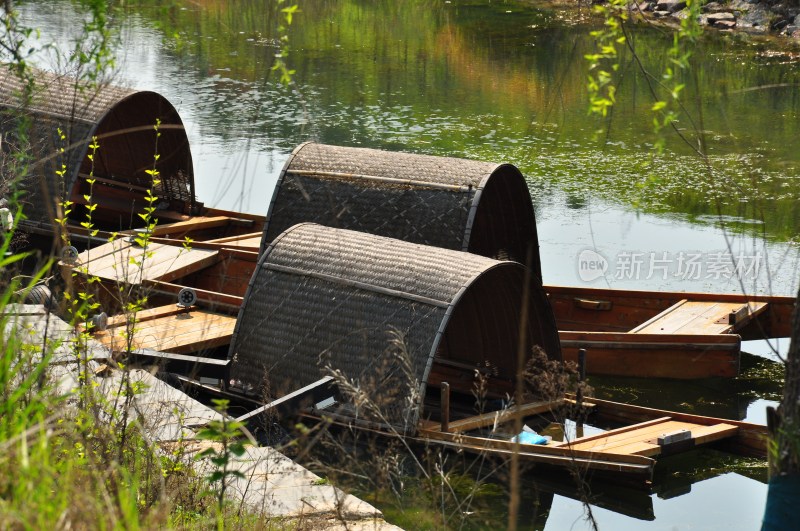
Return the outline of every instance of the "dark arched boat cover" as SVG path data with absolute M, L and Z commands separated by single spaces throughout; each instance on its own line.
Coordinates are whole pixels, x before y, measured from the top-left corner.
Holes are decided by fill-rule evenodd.
M 560 359 L 560 347 L 553 313 L 540 283 L 532 274 L 529 293 L 523 287 L 528 269 L 515 262 L 494 260 L 478 255 L 399 241 L 379 236 L 307 223 L 296 225 L 278 236 L 261 256 L 241 308 L 231 346 L 231 385 L 239 392 L 263 398 L 284 396 L 337 371 L 381 406 L 383 422 L 407 433 L 416 427 L 432 368 L 438 364 L 463 367 L 472 378 L 473 368 L 490 368 L 493 377 L 514 386 L 520 336 L 524 337 L 523 352 L 530 352 L 532 345 L 540 345 L 551 358 Z M 528 317 L 520 334 L 523 302 L 528 306 Z M 401 338 L 404 347 L 398 350 L 393 339 Z M 411 392 L 400 393 L 404 380 Z
M 82 204 L 89 189 L 86 179 L 91 171 L 96 179 L 92 192 L 92 203 L 99 204 L 93 215 L 96 227 L 111 230 L 127 229 L 142 223 L 137 213 L 145 206 L 144 196 L 151 187 L 158 197 L 157 208 L 179 215 L 192 213 L 195 197 L 192 160 L 187 134 L 176 110 L 162 95 L 148 91 L 136 91 L 108 85 L 89 88 L 68 77 L 42 72 L 35 72 L 35 83 L 30 102 L 21 97 L 23 84 L 8 68 L 0 70 L 0 131 L 3 136 L 3 154 L 23 151 L 30 155 L 27 171 L 21 178 L 23 212 L 29 226 L 51 227 L 61 201 L 74 201 L 72 219 L 83 222 L 85 214 Z M 146 172 L 154 168 L 156 152 L 161 183 L 153 188 L 151 175 Z M 93 161 L 88 157 L 93 137 L 97 137 L 98 149 Z M 158 138 L 154 127 L 160 119 Z
M 527 263 L 529 247 L 531 268 L 540 279 L 541 273 L 535 218 L 529 190 L 521 172 L 514 165 L 379 150 L 305 143 L 295 149 L 282 170 L 269 208 L 262 246 L 262 252 L 276 236 L 294 224 L 309 221 L 333 227 L 360 231 L 427 245 L 469 252 L 493 258 Z

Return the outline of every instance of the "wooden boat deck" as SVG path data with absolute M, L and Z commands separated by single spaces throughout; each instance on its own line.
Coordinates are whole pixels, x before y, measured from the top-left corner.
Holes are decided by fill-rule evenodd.
M 684 299 L 633 329 L 629 332 L 641 334 L 725 334 L 732 333 L 749 323 L 753 318 L 767 310 L 768 303 L 764 302 L 737 303 L 733 302 L 705 301 L 691 301 Z
M 579 467 L 612 474 L 606 479 L 647 483 L 651 480 L 656 457 L 689 451 L 696 447 L 724 441 L 726 449 L 742 455 L 764 458 L 766 454 L 766 428 L 738 421 L 644 408 L 591 398 L 584 401 L 582 406 L 599 425 L 623 426 L 570 440 L 552 441 L 545 445 L 518 444 L 510 440 L 509 423 L 516 417 L 538 417 L 546 421 L 549 412 L 557 410 L 567 402 L 574 402 L 574 395 L 567 395 L 565 399 L 527 403 L 522 406 L 458 419 L 445 424 L 432 420 L 424 420 L 419 423 L 417 436 L 423 441 L 435 442 L 460 450 L 506 456 L 516 452 L 524 459 L 556 466 Z
M 185 248 L 181 246 L 169 245 L 152 242 L 145 249 L 126 239 L 120 239 L 80 253 L 72 267 L 89 276 L 97 277 L 102 280 L 132 284 L 140 284 L 148 279 L 169 282 L 210 266 L 220 260 L 219 251 L 199 248 Z
M 691 447 L 713 442 L 737 435 L 738 426 L 720 422 L 712 425 L 702 425 L 690 422 L 675 420 L 670 417 L 660 418 L 590 436 L 583 437 L 570 441 L 550 444 L 551 446 L 595 452 L 635 455 L 653 457 L 680 446 Z
M 230 343 L 236 321 L 235 317 L 194 308 L 188 309 L 179 308 L 175 305 L 167 305 L 137 312 L 131 350 L 148 349 L 164 352 L 183 354 L 221 347 Z M 107 330 L 95 332 L 94 337 L 114 352 L 128 351 L 126 337 L 127 321 L 126 315 L 119 315 L 109 319 Z
M 554 286 L 546 286 L 555 315 L 564 359 L 577 362 L 579 349 L 586 349 L 586 369 L 588 373 L 615 376 L 652 377 L 680 379 L 735 377 L 739 374 L 741 345 L 743 340 L 785 337 L 789 336 L 794 297 L 671 292 L 654 292 Z

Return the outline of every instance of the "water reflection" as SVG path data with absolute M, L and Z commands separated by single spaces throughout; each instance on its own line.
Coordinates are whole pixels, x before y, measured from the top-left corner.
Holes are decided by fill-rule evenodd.
M 718 529 L 722 528 L 741 529 L 759 529 L 762 513 L 752 507 L 763 507 L 766 499 L 767 488 L 765 483 L 737 474 L 727 473 L 679 488 L 674 492 L 681 494 L 676 496 L 669 493 L 657 494 L 650 497 L 654 519 L 640 518 L 628 512 L 628 516 L 638 518 L 632 526 L 630 518 L 623 518 L 624 513 L 611 507 L 594 506 L 592 513 L 600 529 Z M 583 516 L 583 507 L 580 501 L 556 495 L 553 500 L 544 530 L 593 529 Z M 662 516 L 670 515 L 669 525 L 665 525 Z M 647 503 L 644 499 L 638 498 L 638 504 Z M 641 515 L 646 515 L 646 504 Z
M 654 159 L 648 147 L 652 138 L 645 76 L 632 67 L 633 57 L 623 56 L 626 76 L 604 145 L 593 137 L 600 124 L 586 117 L 585 55 L 593 45 L 588 26 L 564 22 L 564 10 L 513 3 L 416 1 L 342 2 L 307 0 L 290 32 L 292 67 L 297 70 L 292 91 L 280 87 L 269 70 L 275 48 L 276 11 L 272 3 L 242 0 L 235 2 L 142 2 L 128 9 L 123 24 L 123 79 L 139 87 L 157 89 L 179 105 L 189 121 L 204 164 L 198 168 L 199 186 L 209 204 L 259 211 L 259 203 L 249 203 L 240 191 L 226 195 L 216 186 L 232 167 L 260 164 L 259 153 L 287 155 L 292 147 L 309 138 L 329 144 L 356 145 L 514 162 L 527 174 L 575 197 L 600 197 L 623 206 L 638 202 L 650 212 L 678 212 L 702 224 L 717 214 L 764 221 L 764 234 L 781 239 L 792 238 L 800 224 L 793 207 L 797 199 L 798 153 L 793 147 L 800 128 L 795 87 L 799 75 L 795 55 L 767 55 L 764 43 L 738 43 L 736 37 L 704 38 L 694 64 L 703 75 L 687 79 L 686 101 L 690 112 L 679 124 L 694 146 L 702 139 L 709 147 L 709 165 L 690 156 L 692 149 L 678 141 L 670 142 L 668 155 Z M 635 34 L 645 66 L 658 71 L 671 38 L 662 32 L 641 30 Z M 275 174 L 261 168 L 236 175 L 253 185 L 251 196 L 261 197 Z M 62 16 L 49 17 L 34 5 L 29 9 L 48 31 L 58 33 Z M 66 1 L 56 11 L 70 10 Z

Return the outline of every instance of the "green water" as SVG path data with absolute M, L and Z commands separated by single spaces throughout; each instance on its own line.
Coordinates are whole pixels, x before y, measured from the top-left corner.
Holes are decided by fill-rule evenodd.
M 545 283 L 580 284 L 576 255 L 587 248 L 603 254 L 612 265 L 608 274 L 589 285 L 654 289 L 792 294 L 797 288 L 800 178 L 800 91 L 800 50 L 780 41 L 711 32 L 699 41 L 691 72 L 686 74 L 685 111 L 677 124 L 690 145 L 670 134 L 665 154 L 654 156 L 648 81 L 629 52 L 622 52 L 623 80 L 610 122 L 587 116 L 586 55 L 594 48 L 590 33 L 597 23 L 585 7 L 554 7 L 542 2 L 482 1 L 298 0 L 301 10 L 288 30 L 290 67 L 296 70 L 292 88 L 282 87 L 270 69 L 276 52 L 278 15 L 274 3 L 262 0 L 128 1 L 116 22 L 122 33 L 118 82 L 160 92 L 176 105 L 186 124 L 192 145 L 199 198 L 209 205 L 265 214 L 276 178 L 290 151 L 304 140 L 515 163 L 529 179 L 538 219 Z M 658 479 L 663 486 L 650 495 L 613 491 L 593 508 L 601 529 L 752 529 L 759 525 L 766 495 L 763 464 L 702 454 L 667 462 Z M 746 377 L 737 381 L 682 384 L 601 380 L 593 381 L 600 394 L 642 404 L 763 422 L 765 406 L 778 399 L 780 371 L 764 360 L 775 358 L 766 344 L 756 343 L 744 347 L 759 355 Z M 621 254 L 663 252 L 672 260 L 684 252 L 757 255 L 762 268 L 744 281 L 711 275 L 687 281 L 674 275 L 614 275 Z M 586 529 L 583 506 L 560 486 L 545 488 L 545 478 L 527 478 L 523 512 L 526 526 L 550 529 Z M 76 17 L 71 2 L 33 2 L 22 5 L 26 19 L 43 30 L 43 38 L 67 43 Z M 664 67 L 671 36 L 667 30 L 641 27 L 633 31 L 641 62 L 657 77 Z M 481 510 L 463 520 L 468 527 L 504 527 L 506 498 L 488 492 L 480 499 Z M 382 502 L 388 516 L 404 523 L 435 521 L 408 488 L 404 499 Z M 706 145 L 707 162 L 695 156 L 692 146 Z M 502 481 L 492 476 L 487 481 L 502 490 Z
M 309 138 L 328 143 L 358 145 L 513 162 L 537 184 L 537 200 L 545 202 L 554 189 L 570 194 L 576 200 L 599 198 L 653 212 L 673 212 L 691 219 L 708 214 L 763 221 L 763 230 L 771 239 L 792 240 L 800 224 L 796 208 L 798 166 L 798 51 L 750 38 L 712 35 L 699 41 L 692 72 L 686 75 L 685 112 L 678 125 L 691 145 L 706 144 L 709 157 L 708 167 L 675 135 L 668 136 L 668 153 L 653 157 L 648 81 L 628 52 L 622 55 L 623 82 L 611 120 L 605 123 L 586 115 L 586 54 L 594 49 L 588 10 L 547 8 L 532 2 L 301 2 L 302 11 L 289 31 L 296 88 L 290 92 L 276 86 L 269 70 L 275 51 L 275 13 L 259 1 L 201 2 L 199 7 L 176 4 L 129 8 L 162 31 L 155 34 L 168 49 L 166 55 L 196 81 L 215 79 L 215 97 L 195 110 L 208 135 L 226 143 L 242 139 L 243 133 L 284 151 Z M 643 65 L 657 77 L 667 63 L 665 50 L 672 37 L 665 31 L 640 29 L 633 34 Z M 644 190 L 636 185 L 650 181 Z M 599 128 L 608 132 L 597 138 Z

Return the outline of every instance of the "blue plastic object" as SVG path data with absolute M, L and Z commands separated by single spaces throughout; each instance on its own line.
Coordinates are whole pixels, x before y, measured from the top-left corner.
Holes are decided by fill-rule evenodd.
M 522 431 L 520 434 L 512 438 L 510 442 L 517 442 L 518 438 L 520 443 L 525 444 L 545 445 L 548 441 L 548 439 L 534 432 Z

